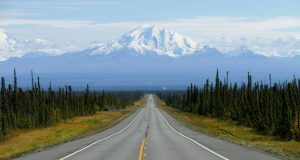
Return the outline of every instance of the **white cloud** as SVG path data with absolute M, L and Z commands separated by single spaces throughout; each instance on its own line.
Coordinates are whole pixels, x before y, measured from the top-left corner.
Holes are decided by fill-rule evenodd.
M 32 0 L 20 1 L 16 2 L 16 0 L 1 0 L 1 4 L 4 5 L 15 5 L 15 3 L 18 3 L 20 5 L 24 4 L 25 5 L 29 5 L 31 6 L 29 7 L 41 9 L 40 8 L 48 9 L 67 10 L 77 10 L 82 9 L 83 6 L 96 5 L 116 5 L 120 3 L 110 0 L 90 0 L 80 1 L 76 0 L 68 1 L 48 1 L 50 2 L 44 1 L 38 1 Z
M 9 18 L 0 20 L 0 26 L 29 25 L 42 25 L 56 27 L 80 27 L 83 29 L 95 28 L 102 29 L 127 29 L 138 26 L 144 24 L 157 24 L 163 27 L 170 28 L 178 31 L 185 32 L 189 34 L 206 35 L 216 35 L 225 34 L 238 36 L 245 35 L 256 35 L 261 33 L 265 36 L 269 36 L 274 35 L 274 36 L 291 35 L 298 36 L 296 37 L 300 38 L 300 17 L 276 17 L 254 18 L 232 17 L 210 17 L 198 17 L 187 19 L 177 19 L 165 21 L 125 21 L 121 22 L 99 23 L 91 21 L 79 20 L 41 20 L 23 19 Z M 286 31 L 285 30 L 291 29 L 299 27 L 299 30 L 294 32 Z
M 195 34 L 200 37 L 204 35 L 204 36 L 227 35 L 241 37 L 241 36 L 258 35 L 270 37 L 273 36 L 282 36 L 291 35 L 296 36 L 300 39 L 300 31 L 292 33 L 293 32 L 285 32 L 282 30 L 296 27 L 300 27 L 300 17 L 277 17 L 255 18 L 231 17 L 196 17 L 198 18 L 186 19 L 181 19 L 170 21 L 165 22 L 161 22 L 160 24 L 167 27 L 173 28 L 179 31 L 186 32 L 190 31 L 193 34 Z
M 92 5 L 115 5 L 120 3 L 109 0 L 95 0 L 77 1 L 73 0 L 74 1 L 64 1 L 58 2 L 60 1 L 52 2 L 54 1 L 48 2 L 35 2 L 30 5 L 37 8 L 43 8 L 60 9 L 80 9 L 83 7 L 81 6 Z
M 77 20 L 79 21 L 73 20 L 39 20 L 25 19 L 21 19 L 12 18 L 8 19 L 1 19 L 0 21 L 0 25 L 1 27 L 10 26 L 34 25 L 41 26 L 59 27 L 66 28 L 81 28 L 87 26 L 92 25 L 92 22 L 90 21 L 83 21 Z
M 19 17 L 30 16 L 43 15 L 41 14 L 27 12 L 21 11 L 23 10 L 14 9 L 10 9 L 8 10 L 1 10 L 0 13 L 0 17 L 6 17 L 4 18 L 13 17 Z

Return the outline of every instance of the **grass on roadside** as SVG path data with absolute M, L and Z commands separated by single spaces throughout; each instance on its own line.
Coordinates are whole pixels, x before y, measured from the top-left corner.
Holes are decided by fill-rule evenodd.
M 98 112 L 93 115 L 77 117 L 64 122 L 59 123 L 53 126 L 45 128 L 25 130 L 19 130 L 15 131 L 7 136 L 4 141 L 0 143 L 0 159 L 7 159 L 14 156 L 27 152 L 42 148 L 60 143 L 78 138 L 86 135 L 101 131 L 118 122 L 127 116 L 134 111 L 141 107 L 145 105 L 146 101 L 146 95 L 142 99 L 136 102 L 132 105 L 123 110 L 117 111 L 110 111 Z
M 296 160 L 300 159 L 300 142 L 293 141 L 281 141 L 274 137 L 266 135 L 259 134 L 255 129 L 239 125 L 235 121 L 222 120 L 205 116 L 202 116 L 192 113 L 183 112 L 168 106 L 162 101 L 156 97 L 155 98 L 156 104 L 178 120 L 185 125 L 197 131 L 211 135 L 240 144 L 245 145 L 263 150 L 269 152 L 276 154 L 287 159 Z

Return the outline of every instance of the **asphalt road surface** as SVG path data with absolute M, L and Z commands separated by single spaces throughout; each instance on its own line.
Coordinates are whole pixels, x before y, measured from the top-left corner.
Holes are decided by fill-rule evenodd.
M 17 159 L 36 160 L 142 160 L 140 159 L 147 160 L 274 160 L 279 158 L 266 153 L 235 144 L 209 136 L 190 130 L 171 117 L 165 112 L 156 107 L 154 103 L 153 96 L 149 94 L 146 106 L 133 114 L 115 126 L 97 134 L 49 148 L 42 151 L 29 154 Z

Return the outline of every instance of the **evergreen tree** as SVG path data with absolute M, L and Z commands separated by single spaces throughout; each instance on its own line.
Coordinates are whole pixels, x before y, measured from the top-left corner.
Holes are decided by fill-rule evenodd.
M 47 90 L 44 90 L 41 84 L 39 76 L 36 83 L 34 80 L 33 73 L 31 71 L 31 89 L 24 90 L 17 85 L 17 78 L 16 71 L 14 68 L 13 80 L 13 84 L 6 85 L 4 77 L 1 78 L 0 108 L 0 141 L 10 132 L 12 132 L 17 129 L 26 129 L 44 127 L 54 124 L 62 120 L 66 120 L 76 116 L 87 115 L 96 113 L 97 109 L 100 111 L 104 108 L 107 110 L 112 110 L 124 108 L 140 98 L 141 98 L 142 94 L 141 92 L 105 92 L 99 93 L 95 91 L 92 94 L 88 85 L 85 92 L 73 91 L 72 86 L 67 86 L 53 90 L 51 82 Z M 100 106 L 102 107 L 95 107 Z
M 285 140 L 289 140 L 294 137 L 296 140 L 300 140 L 300 80 L 295 78 L 290 82 L 286 81 L 283 83 L 272 83 L 271 75 L 269 75 L 269 83 L 265 84 L 262 82 L 252 82 L 252 75 L 248 72 L 247 79 L 247 83 L 243 83 L 239 86 L 237 83 L 229 84 L 228 73 L 226 71 L 226 78 L 221 82 L 219 75 L 219 70 L 216 71 L 215 84 L 210 84 L 209 80 L 207 79 L 202 89 L 194 85 L 190 85 L 185 92 L 163 92 L 158 94 L 160 98 L 164 100 L 166 104 L 183 111 L 192 112 L 201 115 L 205 115 L 223 119 L 223 118 L 230 119 L 238 122 L 239 124 L 251 127 L 264 134 L 271 134 Z
M 281 113 L 279 117 L 279 122 L 277 130 L 278 134 L 278 136 L 282 139 L 286 140 L 290 140 L 292 138 L 291 125 L 291 114 L 290 116 L 289 106 L 286 93 L 284 90 L 282 93 L 282 98 Z

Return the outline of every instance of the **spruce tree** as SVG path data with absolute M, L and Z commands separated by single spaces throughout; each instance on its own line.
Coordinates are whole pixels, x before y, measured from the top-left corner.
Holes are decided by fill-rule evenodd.
M 282 103 L 281 112 L 279 118 L 279 122 L 277 130 L 278 134 L 279 137 L 284 140 L 290 140 L 292 138 L 291 125 L 291 117 L 290 110 L 287 98 L 286 92 L 284 90 L 282 93 Z

